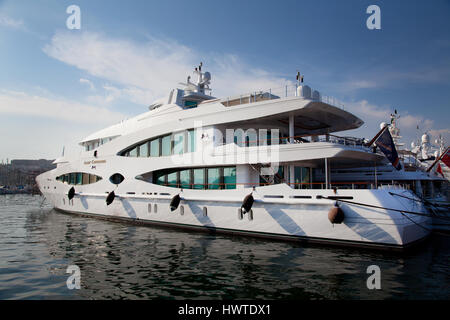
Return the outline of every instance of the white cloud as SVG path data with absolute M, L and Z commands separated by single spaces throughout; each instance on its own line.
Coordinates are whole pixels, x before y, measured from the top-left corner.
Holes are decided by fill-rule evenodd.
M 380 123 L 383 122 L 390 123 L 390 114 L 394 111 L 389 108 L 375 105 L 364 100 L 345 103 L 345 110 L 347 110 L 359 117 L 365 122 L 362 127 L 348 132 L 349 135 L 362 136 L 370 139 L 377 133 L 380 128 Z M 450 141 L 450 129 L 432 129 L 434 125 L 434 121 L 426 118 L 420 115 L 414 115 L 405 110 L 398 110 L 400 117 L 397 124 L 404 143 L 406 148 L 408 148 L 411 142 L 417 140 L 423 134 L 427 132 L 433 136 L 433 140 L 437 138 L 440 132 L 446 141 Z M 419 130 L 417 130 L 417 126 L 419 126 Z
M 23 21 L 21 20 L 14 19 L 5 15 L 0 13 L 0 26 L 2 26 L 15 29 L 20 29 L 24 30 L 25 28 Z
M 170 90 L 180 82 L 184 82 L 187 76 L 192 74 L 193 69 L 202 59 L 202 54 L 171 40 L 161 40 L 152 38 L 143 44 L 121 39 L 110 39 L 100 34 L 88 32 L 78 33 L 61 32 L 54 35 L 50 44 L 46 45 L 43 50 L 49 56 L 85 71 L 92 76 L 100 78 L 122 86 L 120 96 L 136 103 L 149 105 L 152 101 L 168 94 Z M 213 94 L 218 96 L 238 94 L 260 89 L 268 89 L 274 87 L 280 87 L 288 81 L 286 79 L 273 76 L 267 71 L 250 67 L 234 55 L 225 54 L 217 55 L 207 55 L 211 58 L 204 62 L 204 70 L 209 70 L 212 74 L 212 84 Z
M 0 90 L 0 136 L 12 138 L 2 139 L 2 147 L 0 151 L 0 158 L 54 158 L 61 155 L 62 146 L 66 146 L 66 155 L 75 155 L 81 150 L 77 143 L 90 133 L 116 123 L 125 118 L 123 114 L 93 105 L 68 101 L 63 98 L 53 97 L 49 92 L 39 92 L 37 96 L 23 92 Z M 21 121 L 10 121 L 15 118 Z
M 95 86 L 94 85 L 90 80 L 82 78 L 79 79 L 80 83 L 85 84 L 87 84 L 90 88 L 91 90 L 95 90 Z
M 119 121 L 126 117 L 122 114 L 111 111 L 105 108 L 93 106 L 76 102 L 69 101 L 59 98 L 50 98 L 42 96 L 30 95 L 23 92 L 0 90 L 0 114 L 11 115 L 19 115 L 35 117 L 51 118 L 70 122 L 106 125 Z

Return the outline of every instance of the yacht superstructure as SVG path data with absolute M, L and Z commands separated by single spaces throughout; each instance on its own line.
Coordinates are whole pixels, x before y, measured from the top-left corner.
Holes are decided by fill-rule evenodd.
M 366 147 L 362 141 L 355 140 L 351 143 L 333 133 L 360 127 L 364 122 L 354 115 L 332 104 L 330 99 L 300 82 L 292 87 L 287 86 L 279 90 L 262 91 L 221 99 L 208 95 L 212 75 L 201 71 L 202 64 L 195 69 L 196 83 L 189 78 L 182 89 L 173 89 L 167 97 L 152 104 L 148 112 L 90 135 L 80 143 L 85 149 L 78 158 L 62 157 L 56 160 L 57 168 L 36 177 L 39 188 L 58 210 L 115 219 L 123 219 L 159 225 L 305 241 L 402 249 L 423 239 L 429 234 L 429 217 L 418 197 L 410 190 L 395 188 L 351 189 L 333 188 L 330 180 L 330 170 L 340 168 L 369 167 L 374 163 L 383 161 L 383 156 Z

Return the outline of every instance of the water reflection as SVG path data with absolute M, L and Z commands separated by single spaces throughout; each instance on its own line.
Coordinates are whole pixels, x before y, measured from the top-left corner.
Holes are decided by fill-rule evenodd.
M 180 231 L 173 229 L 137 226 L 59 213 L 47 207 L 39 208 L 40 197 L 10 196 L 0 200 L 0 214 L 3 222 L 0 227 L 0 298 L 17 298 L 146 299 L 160 298 L 171 299 L 343 299 L 426 299 L 449 299 L 449 273 L 448 264 L 450 253 L 448 237 L 434 236 L 423 246 L 412 252 L 400 255 L 396 254 L 355 249 L 309 246 L 286 242 L 277 242 L 257 239 Z M 372 264 L 380 265 L 382 273 L 382 290 L 368 290 L 366 286 L 366 268 Z M 68 290 L 66 286 L 66 267 L 71 264 L 77 264 L 81 270 L 81 290 Z

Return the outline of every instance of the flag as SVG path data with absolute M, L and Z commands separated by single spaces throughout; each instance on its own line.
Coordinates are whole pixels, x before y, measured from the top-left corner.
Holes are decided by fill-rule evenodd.
M 441 161 L 448 167 L 450 167 L 450 148 L 447 148 L 446 153 L 441 157 Z
M 438 163 L 437 167 L 436 172 L 441 174 L 442 176 L 443 178 L 444 176 L 442 169 L 440 165 L 440 163 Z
M 392 164 L 397 170 L 401 170 L 402 166 L 391 135 L 389 131 L 386 127 L 383 133 L 379 136 L 375 142 L 375 143 L 380 150 L 384 153 L 386 157 Z

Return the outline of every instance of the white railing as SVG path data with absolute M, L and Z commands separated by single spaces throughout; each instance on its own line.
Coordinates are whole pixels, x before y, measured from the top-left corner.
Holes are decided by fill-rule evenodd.
M 293 85 L 287 85 L 280 87 L 274 88 L 270 88 L 266 90 L 262 90 L 249 92 L 242 94 L 234 96 L 229 96 L 220 100 L 226 106 L 233 106 L 237 105 L 257 102 L 265 100 L 270 100 L 283 98 L 290 97 L 294 97 L 298 96 L 297 90 L 298 86 L 297 84 Z M 318 92 L 320 93 L 319 97 L 319 101 L 344 109 L 344 103 L 335 97 L 324 95 L 319 91 Z M 311 88 L 311 96 L 309 99 L 314 100 L 312 96 L 312 92 L 315 90 Z

